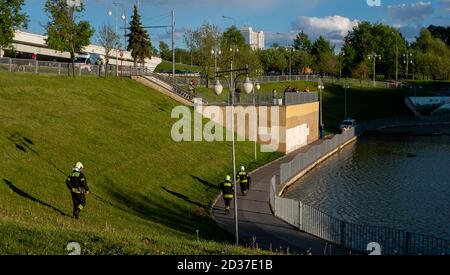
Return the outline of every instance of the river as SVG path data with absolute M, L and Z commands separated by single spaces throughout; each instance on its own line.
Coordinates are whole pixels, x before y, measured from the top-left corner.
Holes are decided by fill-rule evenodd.
M 334 217 L 359 224 L 365 224 L 383 226 L 429 235 L 450 240 L 450 136 L 364 136 L 315 168 L 303 177 L 285 193 L 284 197 L 300 200 Z

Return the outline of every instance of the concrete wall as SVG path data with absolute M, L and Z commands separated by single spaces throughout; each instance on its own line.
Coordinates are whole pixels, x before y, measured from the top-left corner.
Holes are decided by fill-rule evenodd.
M 315 141 L 319 138 L 319 102 L 287 106 L 258 106 L 256 109 L 257 113 L 258 135 L 258 143 L 269 147 L 281 152 L 289 153 L 306 145 Z M 235 106 L 235 130 L 238 136 L 238 141 L 248 140 L 255 141 L 255 122 L 254 109 L 240 106 Z M 231 128 L 231 111 L 230 107 L 222 106 L 213 106 L 217 110 L 207 108 L 212 106 L 201 106 L 196 104 L 195 107 L 197 111 L 203 114 L 203 116 L 229 129 Z M 279 130 L 279 134 L 275 133 Z

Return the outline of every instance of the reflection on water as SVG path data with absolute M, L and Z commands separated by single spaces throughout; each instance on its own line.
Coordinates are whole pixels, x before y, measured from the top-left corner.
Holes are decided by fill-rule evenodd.
M 450 136 L 371 136 L 362 138 L 357 142 L 349 146 L 317 167 L 288 190 L 284 197 L 300 200 L 335 217 L 354 223 L 384 226 L 430 235 L 450 240 Z M 408 158 L 409 153 L 417 156 Z

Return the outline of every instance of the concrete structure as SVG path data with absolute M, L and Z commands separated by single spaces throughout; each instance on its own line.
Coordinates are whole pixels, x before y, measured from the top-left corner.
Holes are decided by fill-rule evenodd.
M 255 124 L 254 110 L 252 106 L 235 106 L 234 110 L 235 118 L 235 129 L 238 136 L 238 141 L 249 140 L 255 141 L 255 129 L 258 129 L 258 143 L 264 146 L 269 150 L 279 151 L 288 154 L 318 140 L 319 138 L 319 102 L 284 106 L 257 106 L 256 110 L 257 114 L 257 128 Z M 224 106 L 209 106 L 195 105 L 195 109 L 205 117 L 227 128 L 231 128 L 230 118 L 231 112 L 230 107 Z M 205 112 L 205 107 L 212 107 L 218 109 L 216 110 L 209 108 Z
M 265 39 L 264 32 L 262 31 L 258 31 L 260 32 L 253 31 L 252 27 L 246 26 L 240 30 L 241 34 L 244 36 L 246 44 L 250 45 L 250 46 L 253 50 L 264 49 L 265 47 Z
M 12 46 L 18 54 L 18 58 L 31 59 L 32 54 L 37 54 L 37 60 L 69 62 L 70 54 L 67 52 L 56 51 L 48 47 L 45 42 L 45 36 L 28 32 L 16 31 Z M 82 52 L 99 54 L 104 60 L 105 52 L 103 47 L 96 45 L 88 45 Z M 153 57 L 150 59 L 145 59 L 145 66 L 149 68 L 152 72 L 161 61 L 161 58 Z M 133 65 L 133 59 L 130 52 L 124 50 L 123 61 L 123 66 L 129 66 Z M 115 65 L 116 63 L 116 53 L 114 49 L 111 53 L 110 64 Z M 10 57 L 11 53 L 6 50 L 5 53 L 5 57 Z M 120 66 L 121 63 L 120 54 L 118 60 Z

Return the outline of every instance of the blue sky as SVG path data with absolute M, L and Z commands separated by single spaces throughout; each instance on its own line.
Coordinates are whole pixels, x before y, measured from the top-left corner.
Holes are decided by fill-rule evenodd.
M 270 46 L 274 41 L 285 45 L 288 39 L 292 39 L 300 30 L 304 30 L 313 38 L 323 35 L 333 43 L 338 45 L 347 31 L 360 21 L 381 22 L 400 28 L 405 37 L 412 39 L 417 35 L 421 27 L 431 24 L 449 26 L 450 22 L 450 0 L 419 1 L 415 0 L 381 0 L 381 6 L 370 7 L 367 2 L 372 0 L 140 0 L 140 9 L 144 25 L 170 25 L 170 11 L 175 9 L 176 25 L 176 47 L 185 47 L 182 37 L 186 29 L 195 29 L 207 22 L 217 25 L 223 30 L 235 23 L 240 27 L 244 25 L 249 25 L 258 30 L 263 30 L 266 34 L 266 46 Z M 134 0 L 84 0 L 86 8 L 83 18 L 89 21 L 96 28 L 103 23 L 114 24 L 114 19 L 107 15 L 109 8 L 114 12 L 113 2 L 122 3 L 129 19 Z M 36 33 L 45 33 L 42 25 L 47 22 L 47 17 L 43 10 L 44 0 L 26 0 L 25 10 L 30 16 L 30 25 L 28 31 Z M 161 39 L 170 43 L 170 28 L 149 30 L 150 36 L 155 47 Z M 225 20 L 222 15 L 234 18 Z M 120 14 L 123 8 L 119 7 Z

